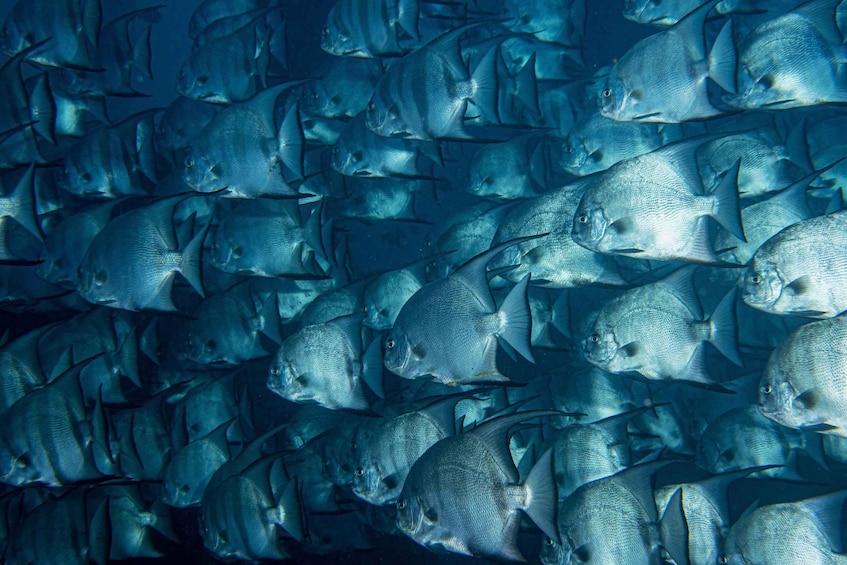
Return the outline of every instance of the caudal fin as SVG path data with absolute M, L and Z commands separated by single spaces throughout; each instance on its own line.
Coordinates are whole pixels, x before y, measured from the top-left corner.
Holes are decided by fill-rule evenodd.
M 740 159 L 728 170 L 723 178 L 715 189 L 713 195 L 717 201 L 716 211 L 712 217 L 722 226 L 733 235 L 746 243 L 747 241 L 743 228 L 740 207 L 740 200 L 737 186 L 737 182 L 740 164 Z
M 509 293 L 498 311 L 502 319 L 502 323 L 499 335 L 505 342 L 517 351 L 527 360 L 535 362 L 531 349 L 531 333 L 532 321 L 528 298 L 528 286 L 530 275 L 526 275 Z
M 735 305 L 737 289 L 733 287 L 723 298 L 717 306 L 708 321 L 709 325 L 709 340 L 724 356 L 737 365 L 742 365 L 738 344 L 737 325 L 737 319 Z
M 525 511 L 532 520 L 549 538 L 559 541 L 556 518 L 557 510 L 557 497 L 556 486 L 553 469 L 552 449 L 547 449 L 539 458 L 530 471 L 525 483 L 525 487 L 528 502 Z

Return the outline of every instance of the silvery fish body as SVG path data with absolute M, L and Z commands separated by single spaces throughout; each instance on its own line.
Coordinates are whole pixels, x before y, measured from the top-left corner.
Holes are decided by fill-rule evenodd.
M 559 501 L 558 514 L 558 537 L 548 536 L 541 550 L 541 562 L 546 565 L 574 565 L 587 562 L 600 564 L 637 563 L 656 565 L 662 562 L 660 549 L 661 545 L 657 513 L 650 486 L 650 476 L 657 468 L 649 464 L 631 468 L 615 475 L 593 481 L 580 487 L 570 496 Z
M 606 169 L 619 162 L 650 152 L 665 144 L 682 138 L 677 126 L 667 125 L 663 126 L 644 123 L 618 122 L 605 117 L 598 113 L 584 115 L 569 133 L 563 144 L 563 152 L 561 156 L 561 167 L 572 175 L 583 176 Z
M 352 315 L 335 319 L 325 323 L 305 326 L 285 339 L 276 354 L 270 368 L 267 383 L 270 390 L 290 401 L 302 403 L 314 402 L 331 409 L 367 410 L 369 406 L 365 393 L 363 379 L 369 378 L 373 371 L 382 371 L 371 357 L 379 354 L 378 347 L 370 346 L 371 358 L 365 355 L 361 342 L 360 329 L 361 315 Z
M 742 516 L 730 529 L 722 544 L 719 562 L 734 565 L 797 562 L 827 564 L 833 565 L 847 563 L 847 556 L 841 553 L 842 547 L 840 528 L 841 524 L 841 510 L 845 497 L 845 490 L 799 501 L 762 506 Z
M 709 341 L 734 362 L 741 362 L 737 349 L 736 320 L 734 310 L 735 292 L 729 291 L 709 319 L 704 320 L 698 298 L 691 284 L 689 268 L 674 273 L 664 280 L 630 290 L 605 304 L 597 315 L 590 333 L 582 342 L 586 360 L 602 369 L 612 372 L 624 372 L 633 371 L 649 379 L 658 380 L 670 379 L 696 382 L 707 386 L 715 384 L 705 373 L 703 365 L 703 343 Z
M 280 342 L 280 322 L 275 289 L 269 285 L 255 284 L 251 281 L 244 281 L 223 293 L 212 296 L 205 300 L 193 314 L 194 318 L 181 323 L 171 337 L 170 350 L 177 359 L 208 365 L 237 365 L 250 360 L 271 355 L 274 350 L 269 349 L 271 344 Z
M 742 299 L 750 306 L 769 313 L 791 316 L 804 316 L 818 318 L 827 318 L 836 316 L 847 309 L 847 263 L 842 252 L 847 244 L 847 214 L 838 213 L 803 220 L 785 228 L 769 239 L 757 250 L 749 264 L 743 280 Z
M 640 121 L 674 123 L 720 115 L 721 111 L 713 106 L 708 96 L 707 79 L 711 79 L 731 91 L 734 86 L 735 59 L 733 46 L 726 47 L 720 39 L 716 40 L 709 54 L 706 50 L 704 31 L 705 18 L 718 0 L 711 0 L 694 11 L 674 26 L 647 37 L 636 43 L 613 66 L 599 94 L 600 112 L 603 116 L 621 121 Z M 729 23 L 720 34 L 725 37 L 732 34 Z
M 537 136 L 524 136 L 500 143 L 485 145 L 473 155 L 470 165 L 469 180 L 465 191 L 487 198 L 507 200 L 532 197 L 543 190 L 530 172 L 532 151 L 537 145 Z
M 554 288 L 566 288 L 596 284 L 619 286 L 624 284 L 613 259 L 577 244 L 571 236 L 570 227 L 562 218 L 572 218 L 586 187 L 584 182 L 578 182 L 518 203 L 507 210 L 501 221 L 493 240 L 495 244 L 533 233 L 550 233 L 541 241 L 530 240 L 510 247 L 492 261 L 492 268 L 518 265 L 501 275 L 508 280 L 516 282 L 528 274 L 532 275 L 533 284 Z
M 847 340 L 847 320 L 843 316 L 805 324 L 790 334 L 772 353 L 762 376 L 759 387 L 759 408 L 763 415 L 780 424 L 793 428 L 814 430 L 847 438 L 847 385 L 843 378 L 847 365 L 847 358 L 844 353 Z
M 492 78 L 495 72 L 494 60 L 495 50 L 481 60 L 471 75 L 462 58 L 458 44 L 466 28 L 460 28 L 444 35 L 392 64 L 378 82 L 366 110 L 367 127 L 381 136 L 428 140 L 469 137 L 464 128 L 465 115 L 469 102 L 473 101 L 487 115 L 495 114 L 493 108 L 497 93 L 497 81 Z
M 357 436 L 354 440 L 358 447 L 356 460 L 353 466 L 353 494 L 374 505 L 394 504 L 400 494 L 410 469 L 429 447 L 438 441 L 455 433 L 454 406 L 458 400 L 448 398 L 421 409 L 415 410 L 382 420 L 376 428 Z
M 385 341 L 385 367 L 399 376 L 409 379 L 430 376 L 446 384 L 463 384 L 477 382 L 509 380 L 496 369 L 497 339 L 501 336 L 527 359 L 532 360 L 529 342 L 531 319 L 527 298 L 528 276 L 522 279 L 510 292 L 501 307 L 497 309 L 485 276 L 485 267 L 498 252 L 528 238 L 523 238 L 498 245 L 470 260 L 448 277 L 425 285 L 405 303 Z
M 822 459 L 821 444 L 821 435 L 810 432 L 803 432 L 782 426 L 764 417 L 755 406 L 750 406 L 731 409 L 712 421 L 703 432 L 698 444 L 695 461 L 698 466 L 712 473 L 718 473 L 763 466 L 782 466 L 772 469 L 760 471 L 759 475 L 799 479 L 799 476 L 791 463 L 793 458 L 792 451 L 798 451 L 818 460 Z
M 23 0 L 17 2 L 8 14 L 0 33 L 0 49 L 8 55 L 12 56 L 34 45 L 40 45 L 26 56 L 28 60 L 45 66 L 78 68 L 94 70 L 98 70 L 95 60 L 98 35 L 100 31 L 102 8 L 99 0 L 45 0 L 34 2 Z
M 245 100 L 253 96 L 257 91 L 257 79 L 264 85 L 270 58 L 268 36 L 271 32 L 263 19 L 259 18 L 230 35 L 210 41 L 194 49 L 179 72 L 176 89 L 180 95 L 190 98 L 218 104 L 227 104 Z
M 700 141 L 696 139 L 667 146 L 650 153 L 621 162 L 607 170 L 585 180 L 587 186 L 573 218 L 572 236 L 577 243 L 593 251 L 656 260 L 678 260 L 709 263 L 717 261 L 710 240 L 706 217 L 712 218 L 738 237 L 744 240 L 736 182 L 738 163 L 729 171 L 712 193 L 704 195 L 693 152 Z
M 366 312 L 364 324 L 376 330 L 386 330 L 393 326 L 400 311 L 409 298 L 422 287 L 425 282 L 413 269 L 406 268 L 384 273 L 366 287 L 363 299 Z
M 842 44 L 843 38 L 836 24 L 836 10 L 840 3 L 835 0 L 821 0 L 806 3 L 803 7 L 762 23 L 738 43 L 737 94 L 724 95 L 724 100 L 730 105 L 744 109 L 782 109 L 813 105 L 829 102 L 844 102 L 847 98 L 847 90 L 843 66 L 847 58 Z
M 171 297 L 171 290 L 176 272 L 182 273 L 198 293 L 204 295 L 200 275 L 200 257 L 205 231 L 201 231 L 189 241 L 178 242 L 174 230 L 172 214 L 175 204 L 174 200 L 163 200 L 121 215 L 110 221 L 93 240 L 80 267 L 80 283 L 78 291 L 82 297 L 92 303 L 130 310 L 151 309 L 169 311 L 175 310 Z
M 292 200 L 258 198 L 244 201 L 224 215 L 216 230 L 212 243 L 211 265 L 223 271 L 243 275 L 269 277 L 292 276 L 325 276 L 330 267 L 324 254 L 320 223 L 321 207 L 303 210 Z
M 302 147 L 302 132 L 296 118 L 296 107 L 292 107 L 278 128 L 274 119 L 274 105 L 277 98 L 290 85 L 282 84 L 263 91 L 248 101 L 228 106 L 214 117 L 193 140 L 184 162 L 183 177 L 186 184 L 193 190 L 205 193 L 223 191 L 225 196 L 240 198 L 253 198 L 264 195 L 289 196 L 298 194 L 287 183 L 283 175 L 285 168 L 297 165 Z
M 161 485 L 161 500 L 171 506 L 181 508 L 198 506 L 201 502 L 204 493 L 214 473 L 232 457 L 232 451 L 227 440 L 227 430 L 233 422 L 225 422 L 207 435 L 189 443 L 175 451 L 164 473 Z
M 514 560 L 524 560 L 517 546 L 517 535 L 521 520 L 520 510 L 524 510 L 547 535 L 556 538 L 554 519 L 555 505 L 555 485 L 552 478 L 551 458 L 549 450 L 539 458 L 525 480 L 521 483 L 504 438 L 510 427 L 529 418 L 556 413 L 547 411 L 530 411 L 496 418 L 481 424 L 469 432 L 440 440 L 427 450 L 412 466 L 397 502 L 397 525 L 402 532 L 425 547 L 480 557 Z
M 346 58 L 333 58 L 320 74 L 320 78 L 306 85 L 301 96 L 301 104 L 304 111 L 327 118 L 353 118 L 364 111 L 376 84 L 384 71 L 383 66 L 378 60 L 344 57 Z

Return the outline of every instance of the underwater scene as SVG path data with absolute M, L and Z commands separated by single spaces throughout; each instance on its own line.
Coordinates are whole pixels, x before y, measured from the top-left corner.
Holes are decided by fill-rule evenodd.
M 0 0 L 0 563 L 23 564 L 289 562 L 323 564 L 821 564 L 847 563 L 844 511 L 847 490 L 847 164 L 847 6 L 836 0 L 298 0 Z

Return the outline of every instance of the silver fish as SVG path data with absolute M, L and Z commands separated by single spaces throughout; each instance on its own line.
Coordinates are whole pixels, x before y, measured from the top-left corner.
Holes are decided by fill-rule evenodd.
M 556 497 L 552 471 L 550 451 L 545 452 L 536 462 L 525 481 L 521 483 L 504 437 L 512 426 L 533 417 L 556 414 L 550 411 L 531 411 L 492 419 L 465 433 L 440 440 L 427 450 L 412 466 L 397 502 L 397 525 L 402 532 L 425 547 L 473 556 L 524 561 L 516 543 L 522 509 L 550 537 L 557 538 L 554 521 Z
M 531 319 L 527 298 L 528 275 L 515 286 L 498 309 L 495 304 L 487 283 L 485 267 L 496 254 L 513 245 L 540 236 L 529 236 L 500 244 L 471 259 L 446 278 L 423 286 L 405 303 L 385 341 L 385 367 L 399 376 L 409 379 L 431 376 L 444 384 L 463 384 L 483 381 L 508 381 L 496 368 L 497 341 L 500 336 L 526 359 L 533 360 L 529 342 Z
M 832 376 L 843 374 L 846 359 L 843 345 L 847 339 L 847 320 L 843 316 L 802 325 L 788 336 L 771 354 L 759 384 L 759 408 L 763 415 L 778 423 L 792 428 L 818 431 L 847 438 L 847 414 L 843 408 L 847 392 L 839 380 Z
M 726 24 L 711 50 L 707 54 L 704 33 L 705 18 L 719 0 L 710 0 L 670 28 L 647 37 L 636 43 L 613 66 L 599 94 L 600 112 L 603 116 L 621 121 L 637 121 L 674 123 L 720 115 L 721 111 L 713 106 L 709 99 L 706 79 L 711 79 L 726 90 L 734 92 L 735 52 L 731 44 L 732 24 Z M 728 38 L 731 43 L 727 46 L 723 38 Z
M 704 320 L 700 304 L 691 282 L 691 267 L 677 271 L 661 281 L 630 290 L 605 304 L 597 315 L 590 333 L 582 342 L 586 360 L 604 370 L 617 373 L 632 371 L 652 380 L 682 380 L 720 388 L 704 371 L 704 344 L 707 340 L 733 362 L 741 364 L 737 347 L 736 318 L 734 309 L 736 293 L 732 290 L 724 297 L 711 316 Z
M 656 260 L 678 260 L 709 263 L 717 261 L 710 240 L 706 217 L 712 218 L 738 238 L 744 240 L 736 182 L 738 163 L 730 170 L 712 193 L 704 195 L 693 151 L 702 141 L 695 139 L 677 143 L 620 163 L 597 175 L 585 180 L 588 184 L 573 218 L 572 236 L 577 243 L 593 251 Z
M 803 316 L 819 318 L 834 317 L 847 309 L 847 265 L 844 261 L 842 251 L 847 243 L 847 214 L 839 213 L 804 220 L 784 228 L 765 242 L 755 253 L 744 276 L 742 290 L 742 299 L 750 306 L 769 313 L 791 316 Z

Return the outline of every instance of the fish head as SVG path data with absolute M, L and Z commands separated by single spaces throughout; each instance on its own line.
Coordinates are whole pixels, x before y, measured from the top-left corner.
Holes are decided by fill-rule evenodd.
M 300 97 L 301 105 L 301 110 L 327 118 L 337 118 L 347 115 L 343 106 L 344 98 L 342 92 L 332 92 L 328 90 L 326 85 L 322 81 L 318 81 L 303 90 Z
M 599 112 L 604 117 L 616 120 L 627 121 L 628 117 L 633 115 L 637 115 L 630 106 L 637 101 L 637 97 L 631 93 L 626 84 L 616 76 L 613 71 L 609 76 L 599 94 L 598 101 Z
M 107 196 L 102 189 L 99 175 L 93 174 L 85 168 L 70 160 L 65 162 L 64 166 L 58 167 L 54 170 L 54 180 L 58 186 L 69 193 L 84 196 Z
M 365 122 L 368 128 L 379 135 L 385 137 L 408 137 L 405 126 L 402 121 L 398 110 L 396 104 L 381 100 L 378 89 L 366 108 Z
M 0 29 L 0 49 L 6 54 L 11 57 L 34 44 L 36 40 L 34 33 L 28 30 L 16 18 L 8 17 Z
M 327 25 L 322 28 L 321 35 L 321 49 L 330 54 L 338 56 L 367 57 L 372 56 L 353 41 L 352 35 L 347 28 L 334 20 L 339 18 L 331 11 L 329 16 Z
M 566 553 L 565 547 L 560 543 L 558 541 L 548 537 L 545 537 L 543 541 L 539 556 L 540 560 L 543 565 L 556 565 L 568 563 Z
M 115 290 L 109 282 L 111 268 L 97 258 L 89 255 L 80 267 L 79 273 L 80 275 L 78 291 L 81 296 L 86 300 L 94 304 L 103 305 L 109 305 L 118 301 L 115 294 Z
M 219 226 L 211 245 L 211 261 L 212 265 L 224 272 L 250 274 L 250 269 L 243 268 L 244 246 L 245 242 L 230 230 L 222 229 Z
M 801 428 L 805 425 L 810 423 L 809 407 L 799 397 L 802 393 L 796 389 L 788 376 L 781 371 L 772 370 L 769 366 L 765 371 L 759 384 L 758 397 L 758 408 L 762 415 L 784 426 L 796 428 Z
M 284 348 L 281 348 L 270 367 L 267 381 L 267 385 L 270 390 L 291 401 L 300 403 L 311 402 L 315 400 L 313 392 L 309 389 L 307 380 L 305 376 L 300 375 L 294 362 L 289 359 Z
M 582 345 L 584 356 L 587 361 L 602 368 L 608 366 L 618 353 L 619 347 L 613 329 L 605 324 L 599 323 L 595 323 L 591 333 L 583 340 Z
M 742 297 L 745 303 L 754 308 L 766 311 L 770 311 L 782 295 L 783 283 L 776 266 L 768 261 L 757 260 L 755 255 L 753 261 L 742 279 Z
M 603 239 L 606 234 L 607 227 L 610 223 L 606 217 L 604 210 L 599 206 L 585 200 L 583 200 L 574 215 L 571 235 L 574 241 L 578 244 L 589 249 L 595 249 Z
M 380 479 L 382 474 L 379 467 L 378 461 L 370 453 L 366 453 L 360 459 L 357 466 L 353 470 L 352 489 L 355 495 L 368 502 L 375 504 L 382 504 L 376 501 L 382 498 L 380 494 L 386 494 L 379 492 L 381 483 Z
M 366 315 L 363 321 L 364 325 L 376 330 L 386 330 L 390 328 L 396 318 L 397 311 L 392 311 L 389 304 L 382 304 L 378 303 L 377 297 L 366 297 L 365 304 L 365 309 Z
M 3 456 L 0 462 L 0 481 L 6 484 L 16 486 L 25 486 L 40 481 L 41 476 L 36 465 L 31 465 L 29 457 L 27 453 L 19 454 L 15 455 L 12 451 L 4 447 L 1 451 Z
M 769 73 L 762 74 L 755 72 L 747 65 L 740 65 L 737 74 L 737 88 L 736 93 L 726 94 L 721 98 L 725 103 L 736 108 L 745 109 L 758 109 L 764 107 L 778 107 L 781 102 L 788 103 L 781 91 L 774 88 L 775 80 L 774 76 Z
M 411 538 L 421 543 L 428 538 L 427 534 L 432 528 L 432 524 L 425 514 L 423 502 L 413 488 L 407 488 L 405 485 L 396 503 L 396 525 L 402 532 Z
M 189 152 L 184 161 L 183 180 L 192 190 L 200 192 L 213 192 L 225 188 L 221 180 L 221 168 L 203 153 L 193 148 Z
M 560 159 L 559 166 L 564 170 L 572 174 L 577 174 L 584 165 L 588 159 L 589 154 L 585 146 L 585 139 L 580 135 L 572 133 L 568 137 L 562 144 L 560 154 Z
M 190 60 L 183 65 L 178 74 L 176 88 L 177 93 L 187 98 L 214 103 L 227 103 L 231 101 L 224 95 L 216 91 L 214 87 L 210 82 L 210 78 L 208 73 L 194 71 Z
M 331 164 L 332 168 L 343 175 L 358 176 L 369 176 L 367 165 L 363 161 L 364 155 L 362 150 L 352 150 L 340 138 L 333 147 L 331 157 Z
M 412 355 L 412 348 L 406 332 L 402 327 L 396 325 L 389 333 L 384 342 L 384 365 L 390 371 L 402 377 L 411 372 L 410 364 Z

